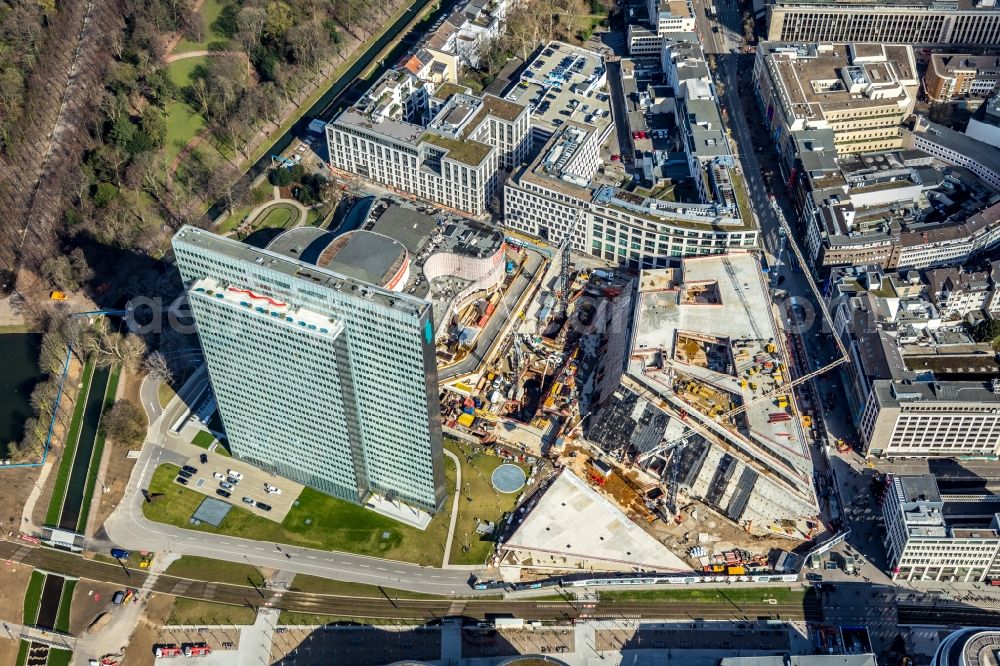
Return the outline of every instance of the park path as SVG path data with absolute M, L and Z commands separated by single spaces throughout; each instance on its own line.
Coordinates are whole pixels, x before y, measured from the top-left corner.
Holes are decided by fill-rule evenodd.
M 196 57 L 217 56 L 227 56 L 238 57 L 246 60 L 247 56 L 243 51 L 227 50 L 197 50 L 188 52 L 176 53 L 172 53 L 164 58 L 167 64 L 177 61 Z
M 442 568 L 449 568 L 450 554 L 458 515 L 459 503 L 461 496 L 462 481 L 461 476 L 462 472 L 460 459 L 453 453 L 447 449 L 443 449 L 444 454 L 454 462 L 456 469 L 456 491 L 454 497 L 448 532 L 445 545 Z
M 278 195 L 279 188 L 275 186 L 273 198 L 254 208 L 246 215 L 246 220 L 252 224 L 249 225 L 252 229 L 253 223 L 264 210 L 276 204 L 287 204 L 293 206 L 298 210 L 300 217 L 296 224 L 286 228 L 292 228 L 305 225 L 307 221 L 308 210 L 305 206 L 295 199 L 283 198 Z M 233 231 L 233 233 L 241 231 L 248 234 L 248 230 L 241 229 L 245 224 L 241 222 Z
M 183 37 L 183 31 L 177 31 L 168 41 L 163 52 L 170 54 Z M 200 11 L 204 3 L 204 0 L 195 0 L 192 6 L 189 10 L 191 14 L 198 14 L 200 19 Z

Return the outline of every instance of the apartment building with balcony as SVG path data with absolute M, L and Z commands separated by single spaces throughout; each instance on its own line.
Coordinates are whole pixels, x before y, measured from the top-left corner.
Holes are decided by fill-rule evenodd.
M 355 105 L 344 110 L 327 125 L 327 139 L 331 167 L 475 216 L 482 215 L 500 186 L 498 172 L 525 161 L 531 146 L 530 112 L 527 106 L 490 95 L 479 97 L 452 83 L 440 84 L 451 92 L 444 101 L 434 94 L 434 85 L 420 80 L 405 69 L 389 70 Z

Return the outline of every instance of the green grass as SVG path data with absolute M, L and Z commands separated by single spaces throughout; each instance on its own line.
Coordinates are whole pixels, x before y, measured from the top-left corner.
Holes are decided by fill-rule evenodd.
M 732 185 L 740 212 L 741 220 L 743 220 L 745 225 L 749 225 L 753 217 L 753 211 L 748 198 L 745 182 L 741 174 L 731 168 L 730 173 L 732 181 Z
M 219 17 L 227 3 L 217 0 L 205 0 L 198 14 L 197 20 L 201 20 L 203 25 L 203 39 L 197 42 L 191 41 L 186 38 L 182 38 L 173 49 L 173 53 L 184 53 L 193 51 L 210 50 L 217 46 L 224 45 L 227 40 L 226 36 L 215 30 L 212 26 Z
M 165 573 L 168 575 L 192 579 L 246 586 L 252 581 L 253 585 L 259 586 L 263 585 L 263 576 L 258 568 L 244 563 L 218 560 L 199 556 L 184 556 L 170 564 Z
M 502 458 L 477 452 L 471 445 L 446 437 L 445 447 L 457 455 L 462 463 L 462 497 L 459 501 L 459 510 L 450 558 L 451 564 L 483 564 L 494 549 L 492 537 L 481 538 L 475 531 L 476 518 L 497 523 L 513 506 L 519 493 L 505 494 L 497 492 L 492 486 L 491 477 L 494 470 L 505 462 Z M 468 552 L 462 552 L 465 545 L 469 546 Z M 471 456 L 471 463 L 466 461 L 466 456 Z M 526 472 L 531 471 L 522 465 Z
M 762 604 L 764 599 L 776 599 L 778 604 L 803 604 L 805 596 L 804 590 L 777 587 L 771 588 L 694 589 L 640 590 L 600 592 L 601 600 L 636 601 L 669 600 L 679 602 L 684 602 L 734 605 L 749 604 Z
M 16 666 L 25 666 L 27 659 L 29 649 L 30 645 L 27 641 L 21 640 L 19 646 L 17 657 L 15 662 Z
M 46 666 L 71 666 L 73 652 L 69 650 L 53 648 L 49 650 L 48 660 L 47 658 Z
M 64 440 L 65 444 L 57 473 L 52 495 L 45 518 L 45 525 L 55 525 L 58 521 L 66 491 L 80 434 L 84 409 L 94 369 L 93 363 L 87 362 L 83 369 L 81 382 L 83 389 L 78 392 L 70 425 Z
M 98 428 L 86 479 L 77 527 L 77 532 L 84 533 L 86 526 L 90 507 L 95 493 L 96 479 L 100 466 L 106 439 L 106 434 L 98 421 Z M 116 367 L 112 370 L 109 380 L 102 407 L 102 418 L 114 404 L 122 369 L 121 365 Z
M 328 496 L 309 488 L 305 488 L 283 522 L 279 523 L 253 514 L 236 504 L 218 528 L 203 524 L 193 527 L 188 520 L 205 496 L 173 482 L 179 468 L 171 463 L 156 468 L 148 489 L 157 498 L 143 505 L 144 515 L 151 520 L 194 530 L 328 550 L 335 550 L 427 565 L 441 566 L 450 513 L 444 510 L 433 518 L 427 529 L 422 531 L 402 524 L 357 505 Z M 450 490 L 454 488 L 454 464 L 446 460 L 446 482 Z M 451 507 L 451 492 L 445 506 Z
M 294 591 L 305 591 L 313 593 L 364 598 L 383 598 L 387 596 L 393 599 L 443 599 L 444 597 L 384 587 L 380 590 L 379 586 L 334 580 L 303 574 L 297 574 L 289 588 Z
M 207 449 L 217 440 L 212 433 L 205 431 L 199 431 L 192 440 L 191 443 L 202 448 Z
M 176 394 L 173 388 L 166 382 L 162 382 L 158 385 L 157 392 L 157 396 L 159 404 L 162 409 L 166 407 Z
M 174 85 L 179 89 L 189 86 L 193 81 L 193 74 L 197 68 L 207 66 L 209 57 L 212 56 L 198 56 L 179 60 L 166 65 L 166 71 L 169 78 Z
M 54 626 L 57 631 L 68 632 L 69 630 L 70 616 L 73 593 L 77 583 L 77 580 L 66 580 L 64 585 L 60 602 Z
M 229 458 L 233 456 L 232 455 L 228 448 L 228 443 L 224 440 L 220 440 L 218 445 L 212 452 L 221 456 Z
M 221 624 L 242 625 L 250 625 L 254 623 L 255 617 L 254 610 L 246 606 L 237 606 L 184 598 L 175 598 L 171 613 L 166 624 L 171 625 L 183 625 L 187 624 L 200 625 L 217 625 Z
M 167 163 L 172 162 L 180 152 L 201 130 L 205 124 L 204 118 L 185 103 L 175 101 L 167 104 L 165 109 L 166 113 L 166 133 L 164 149 Z
M 42 573 L 36 570 L 32 574 L 27 585 L 23 602 L 22 624 L 30 625 L 34 623 L 37 617 L 42 592 L 46 576 Z
M 300 216 L 300 210 L 291 204 L 283 203 L 276 203 L 262 210 L 254 221 L 252 226 L 254 231 L 267 228 L 282 228 L 292 227 L 298 224 Z

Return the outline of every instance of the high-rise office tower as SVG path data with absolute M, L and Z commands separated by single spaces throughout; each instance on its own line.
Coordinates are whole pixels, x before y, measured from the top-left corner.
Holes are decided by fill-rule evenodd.
M 263 250 L 192 227 L 184 227 L 172 238 L 175 256 L 190 302 L 218 406 L 234 456 L 334 496 L 360 503 L 371 491 L 432 512 L 440 508 L 446 496 L 431 303 L 391 289 L 404 282 L 410 260 L 405 249 L 387 238 L 359 235 L 346 242 L 328 232 L 306 227 L 285 232 Z

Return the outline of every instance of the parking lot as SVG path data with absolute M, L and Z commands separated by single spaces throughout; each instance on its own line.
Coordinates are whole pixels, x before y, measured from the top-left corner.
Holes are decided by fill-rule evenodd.
M 186 487 L 216 499 L 226 501 L 249 510 L 253 513 L 278 522 L 282 522 L 302 489 L 301 485 L 234 459 L 213 453 L 201 453 L 188 458 L 185 464 L 197 470 L 187 481 Z M 264 510 L 243 501 L 244 496 L 272 507 L 270 510 Z M 231 484 L 228 472 L 231 470 L 243 476 L 237 483 Z M 265 488 L 266 483 L 281 490 L 280 494 L 268 493 Z M 230 493 L 230 497 L 220 496 L 219 489 Z M 207 456 L 207 462 L 202 464 L 200 456 Z M 222 486 L 223 482 L 234 486 L 228 489 Z M 222 479 L 217 478 L 215 474 L 222 475 Z

